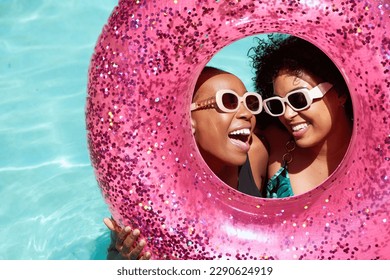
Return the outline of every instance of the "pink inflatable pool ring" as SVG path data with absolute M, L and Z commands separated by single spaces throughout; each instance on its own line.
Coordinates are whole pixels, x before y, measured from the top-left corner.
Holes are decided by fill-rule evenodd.
M 324 0 L 300 1 L 226 1 L 204 0 L 193 1 L 171 0 L 122 0 L 112 13 L 98 40 L 90 67 L 86 116 L 90 154 L 100 188 L 114 218 L 123 225 L 137 226 L 148 240 L 148 245 L 155 259 L 390 259 L 390 120 L 389 116 L 390 92 L 390 9 L 388 1 L 375 0 L 359 1 Z M 191 132 L 189 107 L 195 82 L 203 67 L 221 48 L 245 36 L 273 32 L 286 33 L 301 37 L 322 49 L 335 63 L 343 74 L 350 89 L 354 108 L 354 131 L 348 152 L 337 170 L 322 184 L 306 194 L 284 199 L 263 199 L 248 196 L 230 188 L 219 180 L 210 170 L 199 153 Z

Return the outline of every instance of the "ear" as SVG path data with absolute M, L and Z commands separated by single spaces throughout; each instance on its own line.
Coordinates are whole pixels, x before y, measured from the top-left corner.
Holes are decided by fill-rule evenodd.
M 195 135 L 196 128 L 196 124 L 195 120 L 191 117 L 191 122 L 192 134 Z

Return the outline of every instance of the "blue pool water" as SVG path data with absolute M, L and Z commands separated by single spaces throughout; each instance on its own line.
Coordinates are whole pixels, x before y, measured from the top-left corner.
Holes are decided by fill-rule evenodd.
M 104 259 L 109 240 L 109 234 L 101 219 L 110 215 L 98 188 L 90 162 L 86 141 L 84 114 L 88 68 L 95 42 L 117 1 L 111 0 L 69 0 L 65 1 L 49 0 L 22 0 L 14 1 L 0 0 L 0 190 L 0 259 L 16 260 L 65 259 Z M 240 76 L 251 91 L 251 73 L 246 53 L 253 39 L 248 37 L 237 46 L 229 46 L 214 59 L 210 64 L 232 71 Z

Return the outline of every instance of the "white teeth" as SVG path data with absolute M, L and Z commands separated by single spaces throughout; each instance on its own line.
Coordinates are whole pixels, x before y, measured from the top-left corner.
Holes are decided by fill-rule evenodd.
M 304 124 L 299 124 L 295 126 L 292 127 L 293 132 L 294 131 L 298 131 L 307 127 L 308 127 L 308 124 L 306 123 L 302 123 Z
M 236 130 L 229 133 L 231 135 L 250 135 L 251 133 L 250 129 L 246 128 L 244 129 Z

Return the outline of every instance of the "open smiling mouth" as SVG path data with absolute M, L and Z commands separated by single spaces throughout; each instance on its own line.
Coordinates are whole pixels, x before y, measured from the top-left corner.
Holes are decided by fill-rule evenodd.
M 230 132 L 228 136 L 230 139 L 243 142 L 246 143 L 248 142 L 250 137 L 251 133 L 250 129 L 246 128 L 245 129 L 241 129 Z
M 301 123 L 303 124 L 299 124 L 291 127 L 293 132 L 297 132 L 308 127 L 308 123 Z

